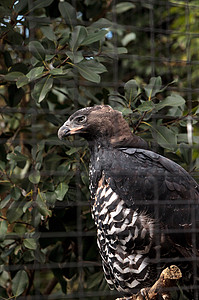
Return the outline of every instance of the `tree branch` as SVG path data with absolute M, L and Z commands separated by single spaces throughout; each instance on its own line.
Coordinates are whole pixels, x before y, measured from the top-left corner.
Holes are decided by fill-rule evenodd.
M 182 274 L 180 270 L 177 266 L 173 265 L 163 270 L 159 278 L 151 288 L 145 288 L 141 289 L 139 293 L 130 297 L 126 298 L 117 298 L 116 300 L 144 300 L 155 300 L 159 299 L 160 295 L 164 300 L 171 300 L 171 296 L 169 290 L 168 292 L 168 288 L 170 288 L 176 285 L 177 280 L 179 280 L 182 276 Z

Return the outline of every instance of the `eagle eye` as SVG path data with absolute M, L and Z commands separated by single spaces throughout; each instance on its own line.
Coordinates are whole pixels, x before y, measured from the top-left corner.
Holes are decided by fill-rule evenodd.
M 74 123 L 79 123 L 77 124 L 83 123 L 87 120 L 86 116 L 83 115 L 81 116 L 76 117 L 74 121 L 76 122 Z

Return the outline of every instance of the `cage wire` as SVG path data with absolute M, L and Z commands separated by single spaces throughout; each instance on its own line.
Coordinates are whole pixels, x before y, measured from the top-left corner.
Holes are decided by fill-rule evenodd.
M 47 196 L 52 197 L 51 184 L 59 181 L 55 178 L 63 176 L 75 166 L 74 182 L 63 201 L 56 201 L 52 206 L 52 216 L 48 215 L 47 209 L 38 223 L 38 211 L 33 209 L 29 212 L 33 214 L 32 236 L 30 229 L 28 233 L 20 230 L 16 234 L 16 229 L 12 224 L 8 226 L 8 235 L 6 244 L 0 247 L 8 250 L 1 255 L 1 267 L 0 280 L 2 299 L 14 299 L 10 283 L 19 270 L 25 270 L 29 277 L 29 284 L 23 292 L 15 297 L 20 300 L 59 299 L 104 299 L 108 296 L 111 300 L 117 298 L 119 294 L 115 291 L 110 291 L 104 280 L 101 263 L 96 244 L 96 230 L 90 215 L 90 208 L 88 186 L 88 179 L 82 177 L 88 174 L 88 162 L 89 154 L 84 141 L 77 139 L 60 142 L 56 136 L 59 125 L 56 119 L 50 129 L 50 133 L 47 140 L 44 132 L 46 127 L 40 127 L 45 118 L 55 115 L 61 124 L 76 110 L 80 107 L 102 103 L 114 105 L 115 101 L 104 100 L 100 95 L 111 91 L 114 95 L 123 90 L 125 82 L 134 78 L 141 82 L 147 82 L 150 78 L 158 75 L 162 76 L 165 85 L 178 76 L 180 82 L 183 75 L 184 84 L 169 85 L 167 91 L 176 92 L 183 95 L 187 104 L 187 115 L 184 132 L 188 135 L 187 147 L 189 147 L 188 158 L 188 170 L 193 172 L 192 152 L 197 153 L 198 146 L 193 140 L 193 128 L 198 120 L 197 114 L 193 120 L 193 108 L 197 105 L 199 91 L 197 75 L 199 62 L 197 51 L 193 52 L 193 45 L 197 44 L 199 40 L 197 20 L 199 12 L 199 6 L 197 1 L 180 1 L 136 0 L 128 1 L 129 5 L 133 5 L 131 9 L 118 13 L 118 7 L 127 7 L 127 1 L 104 1 L 104 9 L 101 14 L 104 21 L 104 28 L 108 28 L 107 19 L 112 23 L 107 42 L 111 41 L 115 49 L 121 46 L 121 34 L 134 33 L 134 37 L 130 42 L 129 52 L 120 54 L 114 52 L 114 59 L 108 62 L 108 75 L 101 76 L 100 83 L 92 82 L 79 76 L 70 79 L 62 77 L 55 79 L 54 87 L 54 95 L 60 91 L 62 96 L 60 101 L 62 105 L 56 106 L 56 96 L 49 95 L 52 99 L 50 104 L 38 104 L 29 94 L 35 87 L 33 82 L 29 83 L 30 89 L 26 90 L 25 101 L 16 105 L 10 105 L 3 100 L 8 96 L 8 84 L 1 86 L 1 147 L 6 145 L 7 154 L 19 145 L 22 155 L 25 147 L 34 153 L 33 147 L 45 140 L 45 146 L 50 152 L 45 152 L 49 162 L 58 160 L 61 151 L 73 159 L 70 170 L 66 165 L 66 172 L 55 163 L 55 168 L 50 170 L 46 167 L 41 173 L 44 178 L 50 176 L 51 180 L 43 189 L 50 190 Z M 22 34 L 25 40 L 34 41 L 39 39 L 38 28 L 32 23 L 40 21 L 33 8 L 37 1 L 28 0 L 28 13 L 21 12 L 20 18 L 26 22 L 15 25 L 15 30 Z M 26 54 L 28 50 L 26 44 L 8 43 L 5 39 L 1 46 L 1 53 L 3 58 L 9 51 L 15 54 L 19 51 L 23 54 L 20 59 L 11 57 L 17 63 L 22 63 L 23 55 L 26 63 L 29 58 Z M 193 292 L 193 299 L 198 299 L 198 275 L 197 270 L 198 256 L 193 252 L 193 256 L 185 259 L 193 264 L 193 282 L 189 284 Z M 38 8 L 48 12 L 46 23 L 55 23 L 62 16 L 57 8 L 58 1 L 51 1 L 49 6 Z M 73 1 L 65 1 L 71 4 L 80 15 L 85 14 L 85 7 L 95 9 L 95 5 L 99 6 L 98 1 Z M 162 257 L 158 251 L 154 260 L 160 271 L 164 263 L 176 264 L 185 261 L 181 256 L 172 261 Z M 37 246 L 29 245 L 26 250 L 34 251 L 34 257 L 29 257 L 24 261 L 27 254 L 25 250 L 18 250 L 21 241 L 28 238 L 35 239 Z M 193 228 L 191 232 L 192 238 L 192 244 L 196 246 L 196 237 L 198 233 L 195 206 L 193 202 L 191 213 Z M 12 127 L 11 135 L 7 136 L 8 128 L 7 120 L 13 121 L 12 116 L 24 119 L 20 124 Z M 81 25 L 89 27 L 97 16 L 91 15 L 81 19 Z M 153 205 L 157 221 L 160 217 L 158 200 L 148 205 Z M 38 194 L 38 181 L 30 191 L 34 202 Z M 156 113 L 153 118 L 154 125 L 158 119 L 168 118 Z M 15 226 L 29 221 L 13 218 Z M 5 205 L 1 214 L 1 222 L 6 220 L 4 212 L 9 207 Z M 90 93 L 82 101 L 81 95 L 87 88 Z M 184 299 L 179 291 L 183 290 L 182 286 L 177 292 L 176 299 Z M 2 189 L 1 202 L 7 195 L 4 188 Z M 51 55 L 58 49 L 48 50 L 44 54 Z M 157 247 L 160 241 L 160 233 L 157 227 Z M 14 173 L 17 180 L 24 177 L 18 173 Z M 13 20 L 4 15 L 4 22 L 7 17 L 11 26 Z M 28 134 L 22 124 L 27 124 L 28 119 Z M 92 54 L 86 53 L 88 59 L 93 59 Z M 10 246 L 9 240 L 13 240 L 14 249 Z M 199 180 L 197 171 L 194 172 L 195 178 Z M 71 103 L 67 89 L 71 91 Z M 18 256 L 19 260 L 13 259 L 12 255 Z M 71 20 L 72 24 L 76 26 L 76 20 Z M 157 145 L 153 145 L 154 150 L 158 151 Z M 20 204 L 16 201 L 16 215 L 17 208 Z M 61 50 L 64 55 L 65 51 L 63 46 Z M 23 194 L 24 199 L 27 199 L 27 194 Z M 54 151 L 60 153 L 54 156 Z M 156 12 L 160 12 L 159 19 Z M 17 185 L 11 183 L 12 188 Z M 39 246 L 43 251 L 37 250 Z M 128 47 L 129 43 L 123 43 Z M 24 254 L 20 257 L 20 251 Z M 5 260 L 6 255 L 9 259 Z M 128 70 L 127 74 L 123 73 Z

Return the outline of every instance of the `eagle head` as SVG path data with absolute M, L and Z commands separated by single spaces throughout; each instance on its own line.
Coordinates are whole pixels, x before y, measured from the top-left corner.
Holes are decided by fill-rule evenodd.
M 96 140 L 104 143 L 112 145 L 114 147 L 124 147 L 126 146 L 142 148 L 147 148 L 146 142 L 139 137 L 132 135 L 131 131 L 127 123 L 120 112 L 111 108 L 110 106 L 106 105 L 97 105 L 93 107 L 87 107 L 79 110 L 72 114 L 66 122 L 59 128 L 58 132 L 58 136 L 61 140 L 66 137 L 70 135 L 77 134 L 85 138 L 89 142 L 91 143 Z
M 84 137 L 88 140 L 97 138 L 102 137 L 112 136 L 114 131 L 116 131 L 115 125 L 118 127 L 117 120 L 120 124 L 123 118 L 120 112 L 112 109 L 109 105 L 97 105 L 93 107 L 87 107 L 79 110 L 72 114 L 69 118 L 58 131 L 58 137 L 61 139 L 69 135 L 78 134 Z

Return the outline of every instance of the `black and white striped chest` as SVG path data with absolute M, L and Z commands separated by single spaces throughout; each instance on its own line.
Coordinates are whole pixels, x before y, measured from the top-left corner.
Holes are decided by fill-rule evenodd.
M 97 229 L 97 241 L 101 256 L 104 270 L 107 281 L 111 287 L 115 286 L 120 292 L 130 292 L 130 290 L 141 285 L 142 281 L 146 279 L 149 273 L 149 267 L 147 255 L 151 248 L 154 232 L 154 226 L 153 221 L 148 218 L 143 214 L 141 214 L 126 205 L 124 200 L 123 200 L 112 190 L 102 171 L 102 176 L 98 183 L 98 184 L 93 201 L 92 209 L 92 213 Z

